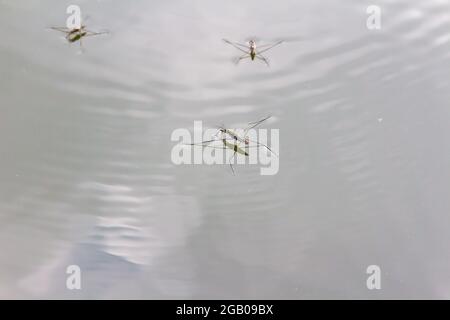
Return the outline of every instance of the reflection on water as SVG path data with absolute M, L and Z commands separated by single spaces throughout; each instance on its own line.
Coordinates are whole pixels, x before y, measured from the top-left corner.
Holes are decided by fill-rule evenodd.
M 79 2 L 93 30 L 108 29 L 110 34 L 84 40 L 84 53 L 48 27 L 65 23 L 67 2 L 45 0 L 37 2 L 0 0 L 0 98 L 0 298 L 10 298 L 449 298 L 449 197 L 450 179 L 448 141 L 449 129 L 450 1 L 377 1 L 382 9 L 382 29 L 374 32 L 366 29 L 366 9 L 370 1 L 313 1 L 251 2 L 187 1 L 153 2 L 108 0 Z M 194 119 L 213 126 L 219 123 L 238 125 L 269 114 L 273 115 L 272 127 L 280 129 L 280 170 L 276 176 L 260 176 L 258 166 L 239 166 L 237 176 L 218 166 L 174 166 L 170 160 L 172 131 L 177 128 L 192 128 Z M 282 46 L 268 53 L 272 66 L 268 68 L 260 61 L 243 61 L 237 66 L 232 63 L 236 53 L 220 39 L 244 40 L 254 36 L 264 42 L 286 39 Z M 382 291 L 366 290 L 366 267 L 374 263 L 382 267 Z M 82 268 L 82 291 L 66 290 L 66 266 L 76 264 Z

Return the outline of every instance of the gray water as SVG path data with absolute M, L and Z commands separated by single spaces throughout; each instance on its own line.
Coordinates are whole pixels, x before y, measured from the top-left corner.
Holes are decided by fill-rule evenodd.
M 50 1 L 0 0 L 0 290 L 0 298 L 237 298 L 309 299 L 314 298 L 450 298 L 450 154 L 449 150 L 450 120 L 450 2 L 445 0 L 347 1 L 320 0 L 248 1 L 175 0 L 171 1 Z M 192 129 L 194 120 L 202 120 L 205 125 L 237 125 L 259 119 L 269 113 L 273 116 L 264 128 L 280 128 L 280 171 L 274 176 L 260 176 L 258 165 L 237 166 L 235 177 L 226 166 L 173 165 L 170 156 L 173 145 L 169 135 L 177 128 Z M 108 35 L 86 38 L 82 49 L 48 27 L 65 25 L 67 5 L 80 4 L 88 29 L 109 31 Z M 241 42 L 253 36 L 263 42 L 286 41 L 267 53 L 272 65 L 268 68 L 260 61 L 231 62 L 240 52 L 222 42 L 222 37 Z M 82 290 L 66 289 L 66 267 L 75 264 L 81 268 Z M 372 4 L 381 6 L 381 30 L 366 29 L 367 7 Z M 381 290 L 367 290 L 368 265 L 381 267 Z

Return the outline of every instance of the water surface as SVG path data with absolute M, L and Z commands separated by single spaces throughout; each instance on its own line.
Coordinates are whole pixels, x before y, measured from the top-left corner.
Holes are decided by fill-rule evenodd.
M 366 27 L 368 1 L 293 1 L 180 1 L 77 1 L 93 30 L 109 29 L 110 35 L 85 39 L 84 51 L 47 27 L 66 24 L 65 9 L 74 1 L 49 1 L 1 0 L 0 5 L 0 298 L 277 298 L 298 299 L 321 298 L 450 298 L 450 197 L 449 106 L 450 1 L 376 1 L 382 10 L 382 30 L 370 31 Z M 193 127 L 194 119 L 210 126 L 221 123 L 236 127 L 269 114 L 273 117 L 266 127 L 280 129 L 280 170 L 276 176 L 260 176 L 258 166 L 236 166 L 236 177 L 224 166 L 175 166 L 170 160 L 172 130 Z M 238 67 L 231 61 L 240 53 L 222 42 L 222 37 L 242 42 L 253 36 L 266 43 L 284 38 L 285 43 L 267 53 L 272 66 L 244 60 Z M 66 290 L 66 268 L 73 263 L 82 268 L 82 291 Z M 382 289 L 370 291 L 366 286 L 366 268 L 374 263 L 382 269 Z

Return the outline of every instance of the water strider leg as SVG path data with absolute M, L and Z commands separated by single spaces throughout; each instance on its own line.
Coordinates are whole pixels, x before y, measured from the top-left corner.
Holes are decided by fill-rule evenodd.
M 230 167 L 232 171 L 233 175 L 235 175 L 235 172 L 232 164 L 232 160 L 233 160 L 236 154 L 236 151 L 234 151 L 233 155 L 230 157 L 229 162 Z
M 270 65 L 268 61 L 267 58 L 266 58 L 258 53 L 256 56 L 256 58 L 258 58 L 260 60 L 264 61 L 269 68 Z
M 247 54 L 240 57 L 236 60 L 236 64 L 237 64 L 242 60 L 248 58 L 250 58 L 250 56 L 247 52 Z
M 269 47 L 262 50 L 258 50 L 257 54 L 260 54 L 265 52 L 282 43 L 284 41 L 279 41 L 274 44 L 270 45 L 263 45 L 258 47 L 259 49 L 263 47 L 269 46 Z
M 223 41 L 231 45 L 237 49 L 245 53 L 248 53 L 248 49 L 249 49 L 248 46 L 243 45 L 238 43 L 234 43 L 228 40 L 224 39 L 223 40 Z M 247 49 L 247 50 L 242 49 L 244 48 Z

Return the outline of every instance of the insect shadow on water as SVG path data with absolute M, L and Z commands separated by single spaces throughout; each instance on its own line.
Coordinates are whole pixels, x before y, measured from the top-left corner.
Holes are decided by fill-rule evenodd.
M 236 64 L 238 64 L 241 60 L 249 58 L 253 61 L 256 59 L 260 60 L 266 63 L 267 66 L 270 66 L 268 59 L 261 54 L 284 42 L 283 40 L 270 44 L 256 45 L 256 40 L 250 39 L 247 44 L 243 44 L 235 42 L 230 41 L 226 39 L 223 39 L 224 42 L 231 45 L 237 49 L 245 54 L 236 59 Z
M 273 154 L 278 157 L 278 155 L 270 149 L 267 145 L 254 140 L 249 139 L 247 135 L 250 130 L 258 126 L 271 117 L 272 116 L 268 116 L 257 121 L 248 123 L 248 126 L 245 128 L 242 136 L 238 135 L 234 130 L 228 129 L 223 125 L 219 126 L 217 133 L 212 137 L 217 137 L 210 140 L 203 141 L 199 143 L 192 143 L 186 145 L 193 146 L 200 146 L 209 148 L 222 149 L 229 149 L 233 150 L 233 154 L 228 161 L 233 175 L 235 175 L 235 171 L 233 167 L 233 161 L 237 154 L 249 157 L 249 153 L 244 149 L 251 148 L 255 148 L 264 147 Z M 215 146 L 209 145 L 215 142 L 221 142 L 223 146 Z M 241 144 L 245 144 L 242 148 Z

